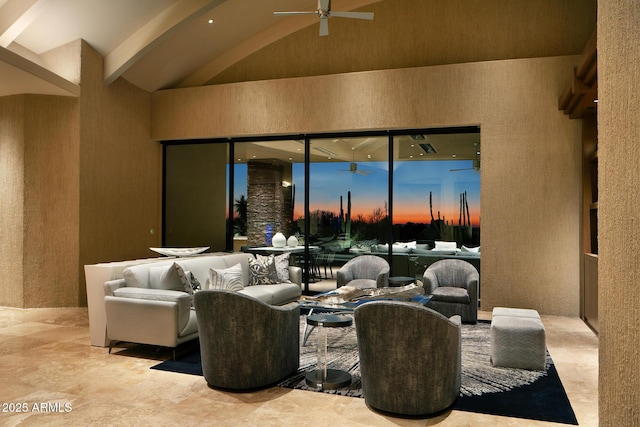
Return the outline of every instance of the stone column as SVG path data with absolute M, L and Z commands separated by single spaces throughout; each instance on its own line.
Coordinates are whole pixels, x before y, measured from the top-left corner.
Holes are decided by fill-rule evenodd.
M 287 237 L 291 234 L 292 212 L 292 197 L 291 186 L 283 186 L 283 181 L 291 182 L 291 164 L 276 160 L 261 160 L 249 161 L 247 169 L 247 198 L 248 202 L 247 215 L 247 245 L 252 246 L 258 246 L 271 245 L 271 237 L 279 231 Z

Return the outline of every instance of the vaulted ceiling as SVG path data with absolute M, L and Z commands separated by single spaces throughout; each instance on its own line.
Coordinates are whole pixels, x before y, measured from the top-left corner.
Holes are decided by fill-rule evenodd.
M 108 85 L 120 77 L 147 91 L 251 80 L 280 78 L 479 61 L 581 54 L 596 25 L 596 0 L 530 0 L 525 2 L 508 0 L 332 0 L 332 10 L 374 12 L 374 21 L 357 20 L 334 17 L 329 21 L 330 34 L 324 38 L 318 35 L 318 17 L 314 15 L 279 17 L 273 15 L 274 11 L 314 11 L 317 7 L 316 0 L 0 0 L 0 96 L 19 93 L 37 93 L 78 96 L 79 89 L 75 58 L 80 61 L 75 43 L 82 38 L 104 57 L 104 82 Z

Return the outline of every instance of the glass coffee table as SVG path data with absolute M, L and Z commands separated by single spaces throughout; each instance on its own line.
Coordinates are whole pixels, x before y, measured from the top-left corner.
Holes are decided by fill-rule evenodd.
M 426 305 L 431 300 L 431 295 L 425 295 L 423 287 L 420 285 L 411 284 L 404 286 L 367 289 L 360 289 L 346 286 L 311 296 L 302 296 L 298 301 L 299 307 L 308 310 L 307 316 L 311 316 L 315 313 L 330 313 L 346 315 L 352 314 L 356 307 L 371 301 L 388 300 L 394 300 L 410 302 L 422 305 Z M 304 328 L 302 345 L 305 346 L 308 338 L 315 326 L 307 322 Z M 310 330 L 307 326 L 311 326 Z

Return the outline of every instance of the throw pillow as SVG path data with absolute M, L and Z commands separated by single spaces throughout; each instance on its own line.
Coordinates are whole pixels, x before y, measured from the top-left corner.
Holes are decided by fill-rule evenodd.
M 194 273 L 189 272 L 190 274 L 190 278 L 191 286 L 194 292 L 194 293 L 200 290 L 201 290 L 201 284 L 195 275 L 192 274 Z
M 272 255 L 269 256 L 257 255 L 257 259 L 263 259 L 273 257 L 275 265 L 277 277 L 278 277 L 278 283 L 290 283 L 289 268 L 289 263 L 290 253 L 285 253 L 275 256 Z
M 274 259 L 273 255 L 268 257 L 264 257 L 253 259 L 249 259 L 249 278 L 248 282 L 249 286 L 267 284 L 277 284 L 279 281 Z
M 175 262 L 172 266 L 176 271 L 182 285 L 182 290 L 193 296 L 194 291 L 192 286 L 191 279 L 192 276 L 190 271 L 185 271 L 181 265 Z
M 126 268 L 123 272 L 123 277 L 125 281 L 127 287 L 147 288 L 149 281 L 149 272 L 146 265 L 140 266 L 134 266 Z
M 179 274 L 174 266 L 175 264 L 169 266 L 159 267 L 149 267 L 149 288 L 156 289 L 174 290 L 181 291 L 185 291 L 185 289 Z
M 435 241 L 435 250 L 457 250 L 457 246 L 456 242 L 442 241 Z
M 208 289 L 224 289 L 232 291 L 238 291 L 243 289 L 242 274 L 242 268 L 240 263 L 226 269 L 219 269 L 209 268 L 209 284 Z

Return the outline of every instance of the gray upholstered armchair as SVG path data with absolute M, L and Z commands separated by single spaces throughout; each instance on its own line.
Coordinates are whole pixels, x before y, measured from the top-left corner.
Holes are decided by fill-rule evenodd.
M 299 366 L 299 307 L 294 302 L 283 306 L 273 306 L 249 296 L 226 290 L 203 290 L 193 295 L 200 336 L 200 346 L 203 374 L 206 381 L 211 387 L 234 390 L 248 390 L 272 385 L 297 370 Z
M 370 407 L 392 413 L 414 416 L 433 414 L 451 406 L 459 395 L 461 380 L 461 332 L 459 315 L 448 319 L 435 311 L 421 305 L 397 301 L 377 301 L 364 304 L 356 308 L 354 314 L 360 362 L 362 389 L 365 401 Z
M 423 283 L 426 294 L 433 295 L 427 306 L 448 317 L 457 314 L 461 316 L 463 323 L 477 323 L 479 273 L 475 268 L 464 260 L 444 259 L 430 265 L 423 275 Z
M 390 269 L 388 262 L 383 258 L 375 255 L 360 255 L 350 260 L 341 267 L 336 273 L 337 279 L 337 287 L 347 285 L 362 289 L 381 287 L 386 287 L 388 284 L 388 280 Z

